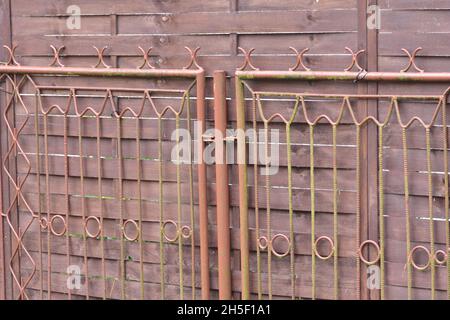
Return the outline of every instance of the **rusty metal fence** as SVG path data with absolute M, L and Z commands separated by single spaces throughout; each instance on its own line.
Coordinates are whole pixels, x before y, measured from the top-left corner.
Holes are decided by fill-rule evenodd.
M 76 297 L 93 298 L 152 299 L 209 297 L 206 179 L 206 168 L 203 162 L 194 167 L 193 162 L 171 161 L 171 131 L 183 128 L 193 133 L 194 119 L 198 130 L 204 131 L 205 122 L 204 71 L 196 63 L 196 52 L 189 49 L 190 63 L 180 70 L 157 70 L 151 65 L 147 51 L 142 50 L 144 62 L 136 69 L 115 69 L 106 64 L 102 50 L 97 49 L 98 63 L 91 68 L 64 67 L 60 59 L 60 49 L 53 48 L 54 58 L 49 67 L 22 67 L 15 59 L 13 50 L 5 46 L 11 56 L 1 71 L 4 99 L 2 103 L 2 136 L 5 142 L 3 157 L 3 193 L 8 195 L 2 206 L 2 220 L 11 242 L 4 245 L 8 256 L 3 262 L 8 271 L 3 272 L 12 282 L 10 298 L 59 298 L 52 293 L 63 293 L 70 299 L 76 290 Z M 173 89 L 159 89 L 144 82 L 144 87 L 136 79 L 177 79 Z M 72 273 L 83 276 L 83 287 L 71 286 L 65 279 Z M 110 83 L 102 87 L 104 77 L 129 82 L 126 86 Z M 202 139 L 188 142 L 194 150 L 204 151 Z M 181 137 L 175 136 L 175 144 Z
M 250 51 L 242 50 L 245 62 L 235 73 L 236 133 L 228 135 L 226 72 L 217 71 L 214 75 L 214 113 L 216 134 L 206 135 L 205 72 L 197 63 L 197 50 L 188 49 L 191 61 L 183 69 L 155 69 L 149 60 L 149 51 L 142 50 L 142 64 L 135 69 L 111 68 L 104 59 L 104 49 L 97 49 L 98 63 L 91 67 L 67 67 L 62 64 L 59 48 L 51 47 L 55 57 L 48 67 L 22 67 L 14 56 L 14 48 L 6 47 L 10 58 L 0 69 L 2 85 L 2 194 L 1 215 L 3 282 L 8 298 L 29 299 L 67 298 L 72 299 L 210 299 L 212 281 L 222 299 L 230 299 L 234 290 L 244 299 L 288 298 L 297 299 L 450 299 L 448 152 L 447 88 L 436 94 L 408 93 L 400 84 L 450 83 L 449 73 L 425 73 L 415 63 L 416 50 L 410 55 L 407 67 L 399 72 L 366 72 L 357 59 L 364 51 L 350 51 L 351 63 L 344 71 L 311 71 L 302 60 L 306 51 L 295 51 L 296 63 L 289 71 L 261 71 L 253 65 Z M 231 258 L 229 171 L 232 166 L 222 148 L 236 142 L 239 192 L 239 214 L 240 286 L 234 279 Z M 213 144 L 216 152 L 215 202 L 207 198 L 207 165 L 203 159 L 207 143 Z M 178 146 L 181 141 L 180 128 L 190 133 L 188 161 L 182 161 Z M 392 82 L 391 93 L 370 93 L 367 83 Z M 207 206 L 215 206 L 217 236 L 212 237 Z M 72 272 L 81 276 L 82 287 L 71 287 Z M 211 262 L 209 248 L 217 246 L 217 262 Z M 278 156 L 275 173 L 268 159 L 274 156 Z M 152 80 L 171 82 L 162 90 Z M 213 279 L 210 265 L 216 265 L 218 277 Z M 272 130 L 276 130 L 281 140 L 273 140 Z
M 238 129 L 263 130 L 263 135 L 256 135 L 250 140 L 243 134 L 239 137 L 239 152 L 243 155 L 239 166 L 242 293 L 244 298 L 256 297 L 260 299 L 280 297 L 318 299 L 448 299 L 450 291 L 449 244 L 448 129 L 447 110 L 448 88 L 436 95 L 395 93 L 406 90 L 398 83 L 414 81 L 425 87 L 427 83 L 448 82 L 448 74 L 427 74 L 416 65 L 415 57 L 420 47 L 411 54 L 403 48 L 409 58 L 408 66 L 397 73 L 368 72 L 359 65 L 358 57 L 364 50 L 356 52 L 346 48 L 351 54 L 351 63 L 343 72 L 313 72 L 303 63 L 303 56 L 308 49 L 296 53 L 296 64 L 288 71 L 261 71 L 250 61 L 253 50 L 242 50 L 246 61 L 236 73 L 236 106 Z M 386 94 L 361 92 L 357 82 L 392 82 L 393 93 Z M 280 144 L 280 172 L 274 175 L 270 173 L 271 144 Z M 310 84 L 334 82 L 335 88 L 324 92 Z M 271 132 L 275 128 L 281 132 L 282 141 L 272 141 Z M 271 83 L 281 83 L 283 90 L 271 90 Z M 353 82 L 353 86 L 338 86 L 346 82 Z M 413 67 L 415 72 L 407 73 Z

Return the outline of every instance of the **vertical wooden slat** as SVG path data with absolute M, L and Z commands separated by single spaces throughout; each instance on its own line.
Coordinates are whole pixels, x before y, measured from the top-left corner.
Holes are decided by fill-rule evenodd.
M 368 130 L 368 140 L 367 153 L 369 177 L 368 182 L 368 187 L 367 191 L 368 195 L 368 218 L 369 238 L 375 240 L 379 239 L 378 212 L 378 203 L 377 188 L 378 186 L 376 173 L 378 168 L 376 155 L 378 150 L 377 133 L 378 131 L 375 125 L 371 123 Z M 369 29 L 367 32 L 367 43 L 368 61 L 367 65 L 369 71 L 378 71 L 378 29 Z M 368 102 L 368 116 L 378 117 L 378 100 L 374 100 Z M 368 85 L 368 94 L 378 94 L 378 82 L 370 82 Z M 380 292 L 377 290 L 372 290 L 371 294 L 371 298 L 376 300 L 380 298 Z M 369 0 L 367 5 L 378 5 L 378 0 Z M 377 254 L 372 247 L 370 254 L 371 258 L 375 258 Z
M 369 239 L 378 242 L 379 238 L 378 231 L 378 207 L 377 184 L 377 154 L 378 146 L 377 137 L 378 133 L 376 125 L 370 120 L 361 130 L 361 142 L 362 144 L 360 157 L 361 161 L 361 210 L 361 241 Z M 378 71 L 378 54 L 377 43 L 378 29 L 367 29 L 367 8 L 372 5 L 377 5 L 377 0 L 358 1 L 358 10 L 359 14 L 358 25 L 358 49 L 366 49 L 367 54 L 365 64 L 368 71 Z M 376 290 L 368 290 L 367 285 L 367 268 L 363 266 L 361 269 L 361 299 L 379 299 L 379 292 Z M 360 101 L 360 113 L 362 117 L 373 116 L 377 119 L 378 113 L 378 100 Z M 367 82 L 358 86 L 358 93 L 378 94 L 378 86 L 376 82 Z M 369 252 L 369 256 L 372 260 L 377 254 L 370 245 Z

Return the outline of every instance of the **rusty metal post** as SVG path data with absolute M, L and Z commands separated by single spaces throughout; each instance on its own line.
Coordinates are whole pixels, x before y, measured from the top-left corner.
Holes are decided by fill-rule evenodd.
M 205 146 L 203 139 L 199 136 L 198 143 L 198 180 L 199 202 L 200 232 L 200 248 L 201 270 L 201 295 L 203 300 L 208 300 L 210 295 L 209 259 L 209 254 L 208 250 L 209 246 L 208 241 L 208 220 L 207 189 L 206 166 L 203 157 Z M 197 94 L 197 118 L 199 126 L 199 130 L 201 133 L 205 132 L 206 127 L 205 88 L 205 76 L 204 72 L 198 73 L 196 78 Z
M 214 106 L 215 128 L 220 135 L 215 137 L 216 151 L 216 189 L 217 223 L 218 270 L 219 284 L 219 299 L 224 300 L 230 300 L 232 296 L 231 281 L 231 261 L 230 257 L 231 253 L 230 236 L 229 198 L 228 179 L 228 170 L 226 160 L 226 145 L 225 140 L 219 140 L 219 137 L 225 138 L 226 136 L 227 115 L 226 96 L 226 76 L 225 71 L 214 71 Z
M 249 292 L 249 249 L 248 220 L 247 175 L 246 152 L 245 127 L 245 112 L 244 87 L 242 82 L 238 75 L 235 76 L 236 96 L 237 130 L 238 128 L 237 138 L 238 145 L 237 149 L 239 184 L 240 225 L 240 239 L 241 261 L 241 286 L 242 294 L 241 298 L 244 300 L 248 300 L 250 295 Z

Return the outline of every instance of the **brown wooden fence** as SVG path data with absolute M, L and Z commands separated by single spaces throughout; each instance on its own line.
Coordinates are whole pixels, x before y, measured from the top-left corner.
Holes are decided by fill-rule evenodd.
M 12 49 L 1 51 L 2 69 L 1 115 L 2 193 L 0 298 L 131 298 L 291 298 L 346 299 L 447 298 L 449 293 L 449 252 L 447 123 L 448 53 L 448 1 L 297 1 L 225 0 L 203 1 L 49 1 L 1 0 L 1 43 Z M 279 129 L 280 166 L 276 175 L 264 175 L 265 166 L 256 164 L 202 165 L 172 164 L 171 152 L 177 138 L 171 135 L 177 127 L 193 130 L 197 119 L 205 128 Z M 79 265 L 83 279 L 82 289 L 67 289 L 67 266 Z M 81 28 L 67 28 L 71 4 L 80 7 Z M 374 4 L 381 10 L 381 28 L 369 28 L 367 22 Z M 200 148 L 221 144 L 212 135 L 204 135 L 191 142 Z M 241 155 L 252 156 L 255 144 L 238 137 Z M 371 274 L 381 281 L 374 289 L 368 281 L 367 269 Z M 412 58 L 409 72 L 399 72 L 408 65 L 408 52 Z M 192 60 L 195 47 L 201 47 L 196 60 Z M 297 71 L 286 71 L 296 63 Z M 403 128 L 415 116 L 413 125 Z M 421 45 L 416 57 L 411 53 Z M 224 140 L 235 144 L 235 137 Z

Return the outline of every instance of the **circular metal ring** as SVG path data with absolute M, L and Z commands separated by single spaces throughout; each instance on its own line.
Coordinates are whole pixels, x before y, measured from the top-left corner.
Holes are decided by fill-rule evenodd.
M 315 254 L 319 259 L 323 260 L 327 260 L 334 254 L 335 248 L 333 240 L 330 237 L 326 236 L 321 236 L 315 240 L 313 248 Z M 330 251 L 328 255 L 327 256 L 323 256 L 319 253 L 317 249 L 318 245 L 321 241 L 327 241 L 330 245 Z
M 261 250 L 265 250 L 267 249 L 269 245 L 269 242 L 267 238 L 268 237 L 262 236 L 260 237 L 259 237 L 257 241 L 258 241 L 258 245 Z
M 124 237 L 129 241 L 135 241 L 139 238 L 140 232 L 140 230 L 138 224 L 133 219 L 129 219 L 123 222 L 122 231 Z M 126 232 L 126 227 L 129 223 L 133 224 L 136 230 L 136 233 L 134 237 L 129 237 L 127 233 Z
M 409 257 L 409 261 L 414 268 L 420 271 L 426 270 L 430 265 L 431 264 L 432 256 L 430 252 L 426 247 L 422 246 L 415 246 L 411 251 Z M 414 255 L 417 250 L 421 250 L 425 251 L 428 256 L 428 260 L 426 264 L 422 266 L 417 265 L 414 260 Z
M 176 222 L 172 220 L 166 220 L 162 225 L 162 233 L 165 239 L 169 242 L 174 242 L 178 240 L 179 235 L 179 231 L 178 226 Z M 176 231 L 176 233 L 174 237 L 173 238 L 169 238 L 166 233 L 166 227 L 168 224 L 172 225 L 175 227 Z
M 376 263 L 380 260 L 381 255 L 380 250 L 379 244 L 372 240 L 367 240 L 362 243 L 361 244 L 358 250 L 358 254 L 360 259 L 367 265 L 372 265 Z M 362 251 L 365 246 L 370 244 L 374 246 L 375 247 L 377 251 L 377 255 L 375 259 L 371 261 L 368 260 L 364 258 L 363 254 L 362 256 Z
M 270 245 L 271 250 L 274 255 L 280 258 L 284 257 L 288 255 L 290 251 L 291 245 L 289 238 L 286 235 L 282 234 L 277 234 L 272 237 L 272 238 L 269 245 Z M 274 249 L 273 244 L 277 238 L 281 238 L 284 239 L 287 243 L 288 244 L 287 248 L 285 252 L 278 252 Z
M 190 226 L 185 225 L 181 227 L 180 232 L 181 236 L 186 239 L 190 238 L 192 234 L 192 230 Z
M 51 219 L 49 225 L 50 231 L 56 236 L 61 236 L 65 234 L 67 230 L 67 225 L 64 217 L 60 215 L 54 215 Z M 60 219 L 62 222 L 64 227 L 61 232 L 56 232 L 54 227 L 53 225 L 56 219 Z
M 101 228 L 101 224 L 100 219 L 94 216 L 90 216 L 86 218 L 84 222 L 84 228 L 87 235 L 91 238 L 97 238 L 100 234 L 102 229 Z M 96 221 L 98 225 L 98 229 L 96 233 L 94 234 L 90 233 L 90 232 L 88 229 L 88 223 L 90 220 L 94 220 Z
M 434 255 L 435 262 L 439 265 L 442 265 L 446 263 L 448 258 L 448 254 L 443 250 L 437 250 Z M 441 255 L 443 259 L 439 259 L 438 255 Z
M 41 217 L 39 221 L 39 222 L 41 229 L 46 230 L 48 227 L 48 223 L 46 218 L 45 217 Z

